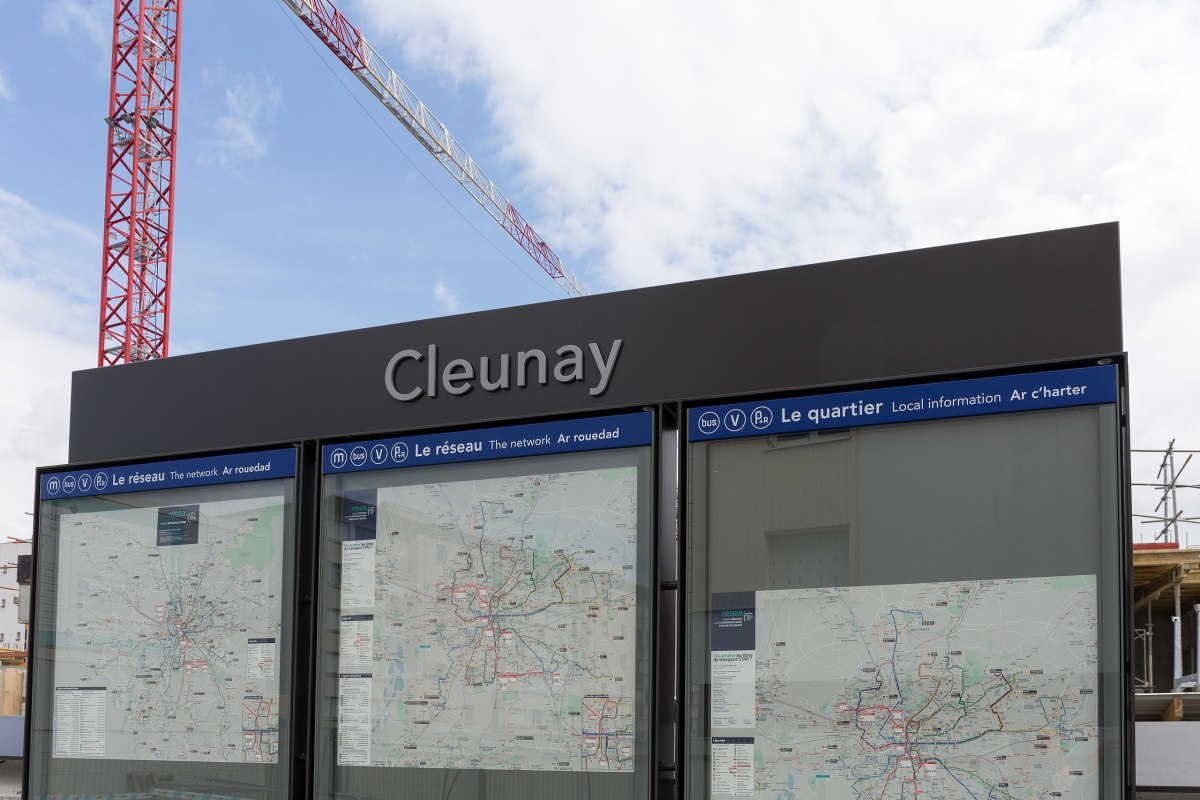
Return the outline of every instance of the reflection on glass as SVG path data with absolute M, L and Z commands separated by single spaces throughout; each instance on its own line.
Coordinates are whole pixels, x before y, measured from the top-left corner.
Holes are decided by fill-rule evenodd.
M 1120 686 L 1119 533 L 1116 523 L 1116 427 L 1111 405 L 841 430 L 801 437 L 761 436 L 689 445 L 687 795 L 698 799 L 744 797 L 901 800 L 925 795 L 950 798 L 1100 797 L 1119 794 L 1120 696 L 1101 688 Z

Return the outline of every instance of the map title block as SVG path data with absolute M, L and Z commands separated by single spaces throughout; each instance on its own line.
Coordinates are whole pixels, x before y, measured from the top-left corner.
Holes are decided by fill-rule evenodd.
M 1114 364 L 1073 369 L 905 386 L 881 389 L 737 403 L 690 409 L 688 429 L 689 441 L 714 440 L 897 423 L 1099 404 L 1117 401 L 1117 372 Z
M 95 496 L 174 488 L 255 481 L 294 477 L 296 455 L 292 448 L 283 449 L 95 468 L 45 473 L 40 478 L 40 499 L 51 500 L 66 497 Z
M 412 467 L 438 464 L 631 447 L 649 445 L 653 436 L 653 416 L 649 411 L 627 414 L 416 436 L 367 440 L 324 446 L 322 460 L 325 474 Z

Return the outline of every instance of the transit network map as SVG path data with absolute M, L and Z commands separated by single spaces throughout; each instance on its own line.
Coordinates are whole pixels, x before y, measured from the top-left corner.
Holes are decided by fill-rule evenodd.
M 391 766 L 589 771 L 633 771 L 636 658 L 637 469 L 622 467 L 379 488 L 373 612 L 369 738 L 341 735 L 338 762 Z M 342 707 L 357 702 L 343 690 Z M 345 625 L 342 641 L 351 644 Z
M 1099 793 L 1095 576 L 1058 577 L 759 592 L 756 598 L 756 719 L 754 735 L 754 796 L 784 798 L 914 800 L 918 798 L 988 800 L 1007 798 L 1094 797 Z
M 280 640 L 284 513 L 284 497 L 274 496 L 154 508 L 133 508 L 66 514 L 60 516 L 53 737 L 55 757 L 232 762 L 277 762 L 279 741 L 279 675 L 276 665 Z

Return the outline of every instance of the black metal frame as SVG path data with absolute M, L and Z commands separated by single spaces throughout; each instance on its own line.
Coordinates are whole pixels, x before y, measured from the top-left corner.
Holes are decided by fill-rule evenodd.
M 37 609 L 39 592 L 37 582 L 40 565 L 39 546 L 41 523 L 41 479 L 44 474 L 70 470 L 135 465 L 182 458 L 223 456 L 261 451 L 267 449 L 291 448 L 295 450 L 295 475 L 293 479 L 293 502 L 296 524 L 292 571 L 293 606 L 290 610 L 293 619 L 292 634 L 293 679 L 288 734 L 290 741 L 289 751 L 294 763 L 287 771 L 289 796 L 295 796 L 293 789 L 296 778 L 306 780 L 298 760 L 302 761 L 306 758 L 298 746 L 297 721 L 308 718 L 312 708 L 307 695 L 299 691 L 301 674 L 295 667 L 303 662 L 296 659 L 303 652 L 298 613 L 301 603 L 300 578 L 304 501 L 303 479 L 313 471 L 306 464 L 313 442 L 282 442 L 275 444 L 206 450 L 183 454 L 159 454 L 144 457 L 95 461 L 40 467 L 35 470 L 32 549 L 33 565 L 31 582 L 27 652 L 26 687 L 27 708 L 24 721 L 25 751 L 22 767 L 22 795 L 28 797 L 31 762 L 29 747 L 32 735 L 33 717 L 31 706 L 36 697 L 37 672 L 34 668 L 35 654 L 39 645 L 37 633 Z
M 315 692 L 318 663 L 318 606 L 315 595 L 319 579 L 320 446 L 311 440 L 301 443 L 299 468 L 296 481 L 297 497 L 295 567 L 296 589 L 293 593 L 293 681 L 291 771 L 289 782 L 290 796 L 311 797 L 313 784 L 316 725 Z
M 325 438 L 305 443 L 315 445 L 314 484 L 311 497 L 314 526 L 312 531 L 314 564 L 310 612 L 312 616 L 310 665 L 312 678 L 308 693 L 309 708 L 313 710 L 320 699 L 316 696 L 319 664 L 319 581 L 320 551 L 319 530 L 323 498 L 322 481 L 324 477 L 320 455 L 324 446 L 345 443 L 374 437 L 378 438 L 459 432 L 535 422 L 553 422 L 587 418 L 594 419 L 641 411 L 653 413 L 651 451 L 650 499 L 652 506 L 648 515 L 652 529 L 645 534 L 649 538 L 648 591 L 652 604 L 648 614 L 649 667 L 650 695 L 647 701 L 648 747 L 649 755 L 645 779 L 650 798 L 659 798 L 658 779 L 657 735 L 663 712 L 661 705 L 660 665 L 664 656 L 660 649 L 661 616 L 663 607 L 660 571 L 660 551 L 664 528 L 662 514 L 667 505 L 662 494 L 662 460 L 667 454 L 662 442 L 669 406 L 659 404 L 636 407 L 606 408 L 602 412 L 563 414 L 533 418 L 515 418 L 471 425 L 414 427 Z M 314 758 L 296 766 L 297 770 L 307 768 L 304 798 L 316 797 Z M 308 750 L 314 754 L 317 750 L 318 724 L 313 712 L 309 729 Z M 679 416 L 673 414 L 669 417 L 673 425 Z
M 688 472 L 686 416 L 689 409 L 713 402 L 709 400 L 659 404 L 641 408 L 655 413 L 652 453 L 652 521 L 649 574 L 651 579 L 650 642 L 649 763 L 646 767 L 650 796 L 664 800 L 683 797 L 687 789 L 687 731 L 686 720 L 688 620 L 685 559 L 688 535 Z M 38 468 L 34 507 L 40 508 L 39 488 L 43 473 L 72 469 L 146 463 L 167 458 L 229 455 L 280 446 L 296 449 L 296 473 L 293 498 L 296 524 L 293 572 L 291 712 L 287 729 L 290 740 L 289 797 L 314 797 L 315 788 L 316 719 L 319 624 L 319 531 L 322 496 L 321 446 L 371 436 L 366 434 L 325 439 Z M 1098 361 L 1117 364 L 1120 393 L 1118 408 L 1119 472 L 1126 490 L 1117 498 L 1124 555 L 1122 590 L 1126 612 L 1122 621 L 1123 705 L 1123 770 L 1126 799 L 1133 796 L 1133 717 L 1128 638 L 1133 626 L 1128 598 L 1132 597 L 1128 476 L 1130 472 L 1126 358 L 1122 353 L 1095 359 L 1030 365 L 941 376 L 941 381 L 1094 365 Z M 728 401 L 802 395 L 818 395 L 847 388 L 844 384 L 732 397 Z M 29 648 L 31 668 L 38 648 L 36 617 L 38 592 L 31 592 Z M 853 385 L 857 388 L 875 388 L 930 382 L 928 376 L 914 376 L 908 379 Z M 390 435 L 469 429 L 458 425 L 453 428 L 423 428 L 386 433 Z M 38 534 L 41 522 L 39 513 L 34 522 L 33 563 L 38 564 Z M 36 670 L 29 669 L 29 698 L 36 696 Z M 28 788 L 30 761 L 27 754 L 23 768 L 23 783 Z M 33 714 L 26 714 L 26 742 L 30 740 Z M 663 447 L 665 436 L 676 436 L 676 447 Z M 580 418 L 579 414 L 557 416 L 552 419 Z
M 1124 613 L 1120 623 L 1121 634 L 1119 664 L 1122 674 L 1122 774 L 1124 787 L 1122 800 L 1133 800 L 1135 794 L 1133 693 L 1130 644 L 1133 627 L 1132 606 L 1132 540 L 1127 353 L 1113 353 L 1089 358 L 1015 365 L 1003 368 L 956 372 L 937 376 L 917 375 L 891 380 L 809 387 L 799 390 L 740 394 L 679 403 L 681 438 L 679 445 L 680 460 L 679 473 L 680 496 L 678 529 L 679 577 L 677 584 L 679 596 L 677 650 L 679 654 L 677 680 L 681 696 L 687 689 L 688 606 L 686 589 L 687 571 L 684 556 L 688 545 L 690 500 L 687 488 L 690 484 L 687 431 L 687 413 L 693 408 L 726 403 L 794 397 L 818 396 L 839 391 L 887 388 L 899 386 L 1008 375 L 1109 364 L 1117 365 L 1118 387 L 1116 443 L 1119 449 L 1117 456 L 1118 479 L 1123 489 L 1117 499 L 1118 528 L 1122 555 L 1120 585 Z M 687 797 L 687 771 L 684 767 L 688 754 L 687 726 L 681 706 L 676 741 L 675 799 Z

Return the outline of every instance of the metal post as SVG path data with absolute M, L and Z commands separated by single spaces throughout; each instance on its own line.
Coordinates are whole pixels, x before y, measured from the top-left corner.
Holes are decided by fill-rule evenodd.
M 1174 448 L 1174 439 L 1172 439 L 1168 447 L 1169 470 L 1170 498 L 1170 516 L 1172 520 L 1171 524 L 1174 543 L 1179 544 L 1178 513 L 1176 490 L 1176 486 L 1177 474 L 1175 469 Z M 1176 592 L 1177 602 L 1176 615 L 1179 616 L 1178 601 L 1178 586 Z
M 1181 611 L 1181 588 L 1177 582 L 1174 586 L 1174 613 L 1172 617 L 1173 631 L 1173 662 L 1172 691 L 1180 691 L 1180 685 L 1183 674 L 1183 657 Z
M 1196 624 L 1196 636 L 1194 644 L 1194 673 L 1199 684 L 1200 682 L 1200 603 L 1193 606 L 1194 617 Z
M 1147 684 L 1147 690 L 1152 693 L 1155 688 L 1153 662 L 1153 641 L 1152 602 L 1146 602 L 1147 611 L 1146 634 L 1147 650 L 1146 664 Z

